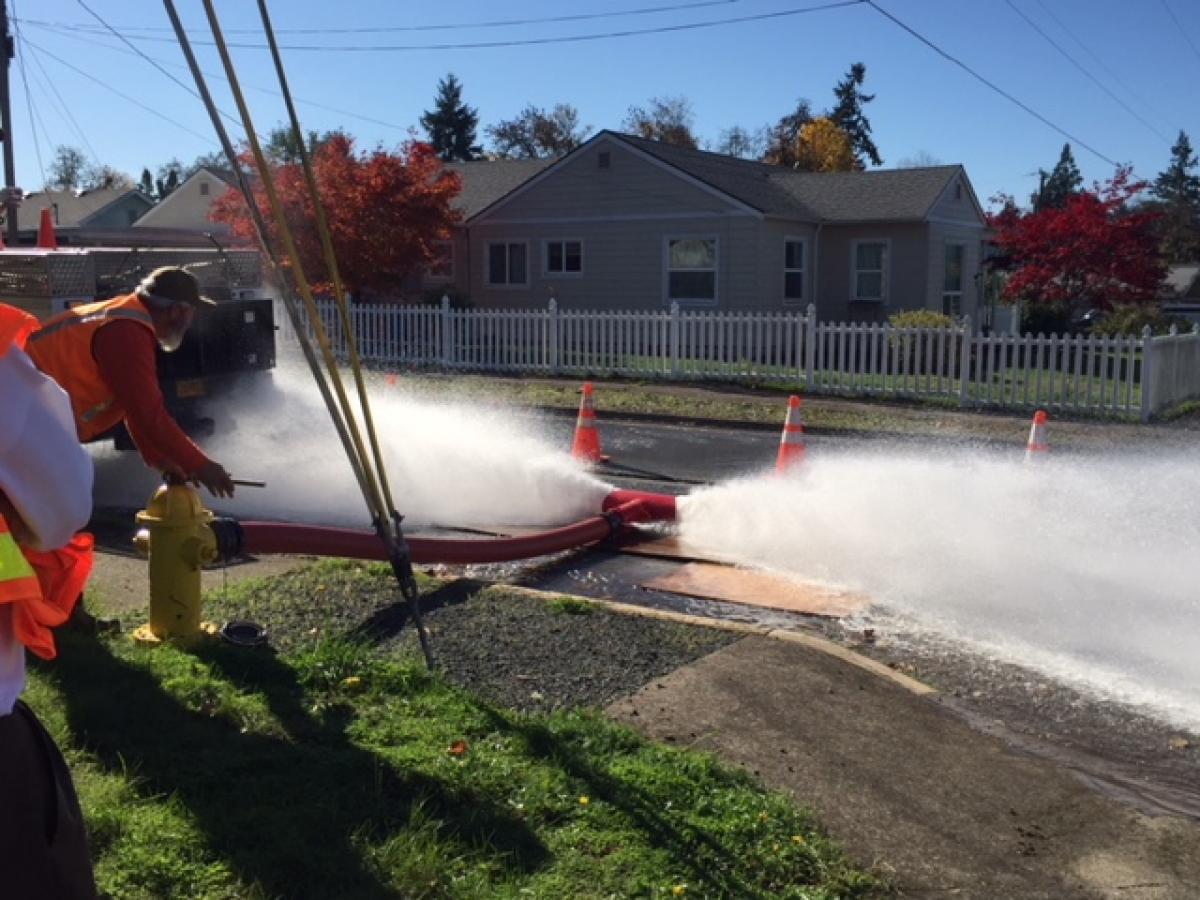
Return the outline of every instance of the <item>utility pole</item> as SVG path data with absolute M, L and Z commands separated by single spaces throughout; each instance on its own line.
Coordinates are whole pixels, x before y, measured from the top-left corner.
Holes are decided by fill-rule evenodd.
M 0 32 L 2 59 L 0 63 L 0 132 L 3 142 L 4 186 L 3 197 L 5 209 L 7 240 L 9 246 L 16 246 L 18 237 L 17 211 L 19 204 L 19 192 L 16 186 L 11 105 L 9 78 L 9 67 L 14 54 L 13 41 L 9 34 L 8 14 L 6 0 L 0 0 Z

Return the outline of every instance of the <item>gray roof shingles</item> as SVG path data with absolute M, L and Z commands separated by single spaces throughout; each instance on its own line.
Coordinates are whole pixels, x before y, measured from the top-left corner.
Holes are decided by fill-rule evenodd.
M 51 190 L 34 192 L 27 195 L 18 209 L 18 227 L 22 230 L 35 230 L 39 227 L 41 210 L 48 207 L 57 206 L 56 228 L 67 228 L 85 226 L 88 220 L 111 205 L 132 195 L 147 209 L 154 203 L 134 188 L 102 188 L 84 192 Z
M 446 163 L 444 169 L 461 175 L 462 191 L 452 202 L 454 207 L 461 212 L 465 220 L 491 205 L 557 160 L 554 159 L 507 159 Z
M 956 165 L 843 173 L 820 173 L 800 172 L 766 164 L 699 150 L 691 150 L 633 136 L 609 132 L 612 136 L 631 145 L 735 198 L 767 215 L 821 222 L 922 221 L 951 180 L 962 168 Z

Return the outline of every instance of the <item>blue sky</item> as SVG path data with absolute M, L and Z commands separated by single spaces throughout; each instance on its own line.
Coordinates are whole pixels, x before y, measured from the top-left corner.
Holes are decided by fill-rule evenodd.
M 819 109 L 832 103 L 832 87 L 855 60 L 867 65 L 867 89 L 877 97 L 866 109 L 886 167 L 919 154 L 965 165 L 982 201 L 1002 190 L 1026 200 L 1040 167 L 1051 168 L 1067 138 L 975 80 L 866 4 L 699 29 L 585 41 L 481 49 L 350 52 L 336 47 L 474 42 L 586 35 L 778 13 L 821 4 L 822 0 L 728 0 L 668 11 L 515 27 L 465 27 L 502 19 L 527 19 L 683 5 L 689 0 L 583 0 L 567 5 L 546 0 L 420 4 L 381 0 L 276 0 L 270 7 L 281 45 L 320 45 L 321 51 L 283 50 L 305 128 L 344 127 L 366 145 L 395 145 L 431 106 L 438 79 L 452 70 L 464 84 L 464 99 L 479 110 L 481 127 L 516 114 L 525 104 L 572 103 L 592 129 L 619 128 L 628 108 L 658 96 L 687 96 L 694 110 L 696 134 L 711 141 L 732 124 L 750 128 L 776 121 L 805 96 Z M 879 6 L 1109 160 L 1133 163 L 1137 174 L 1152 177 L 1168 162 L 1170 146 L 1181 127 L 1200 145 L 1200 2 L 1181 0 L 876 0 Z M 14 0 L 21 38 L 11 74 L 18 180 L 27 190 L 41 185 L 34 133 L 47 166 L 55 144 L 70 144 L 132 176 L 174 157 L 187 161 L 218 146 L 199 101 L 110 36 L 63 29 L 62 25 L 100 26 L 78 0 Z M 89 6 L 182 81 L 191 83 L 162 5 L 154 0 L 87 0 Z M 266 51 L 247 47 L 233 51 L 260 134 L 284 118 L 282 100 L 263 90 L 277 84 Z M 259 27 L 256 3 L 216 0 L 229 40 L 261 44 L 261 34 L 236 32 Z M 1073 141 L 1076 158 L 1087 181 L 1111 176 L 1113 165 Z M 199 0 L 176 0 L 185 24 L 197 42 L 208 34 Z M 1060 54 L 1018 14 L 1023 12 L 1135 115 Z M 205 71 L 221 70 L 212 47 L 197 47 Z M 99 81 L 174 120 L 171 124 L 101 86 Z M 223 81 L 210 81 L 223 109 L 234 110 Z M 375 29 L 449 24 L 451 29 L 382 32 Z M 30 79 L 27 99 L 21 63 Z M 28 99 L 37 125 L 31 132 Z

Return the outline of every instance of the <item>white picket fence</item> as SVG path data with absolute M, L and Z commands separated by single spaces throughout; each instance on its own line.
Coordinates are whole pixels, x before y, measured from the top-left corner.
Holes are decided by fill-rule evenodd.
M 684 310 L 675 305 L 664 311 L 561 311 L 552 299 L 546 310 L 453 309 L 447 300 L 440 307 L 353 303 L 348 311 L 360 358 L 377 366 L 410 366 L 481 372 L 706 380 L 781 384 L 811 393 L 945 399 L 964 407 L 1035 408 L 1147 419 L 1190 398 L 1200 397 L 1200 325 L 1189 333 L 1152 337 L 1147 329 L 1141 336 L 985 336 L 973 333 L 968 320 L 960 327 L 931 329 L 819 322 L 811 305 L 805 314 Z M 335 352 L 344 360 L 350 349 L 333 301 L 321 301 L 317 307 Z M 280 303 L 275 316 L 285 342 L 296 335 Z

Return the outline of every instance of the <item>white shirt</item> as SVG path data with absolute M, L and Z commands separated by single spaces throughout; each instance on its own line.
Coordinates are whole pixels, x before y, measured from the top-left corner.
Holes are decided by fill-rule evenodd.
M 65 545 L 90 517 L 93 473 L 91 458 L 78 443 L 68 397 L 54 381 L 39 373 L 26 353 L 12 346 L 0 359 L 0 490 L 21 513 L 37 540 L 37 549 L 53 549 Z M 13 633 L 11 605 L 0 603 L 0 716 L 9 714 L 25 686 L 25 650 Z

